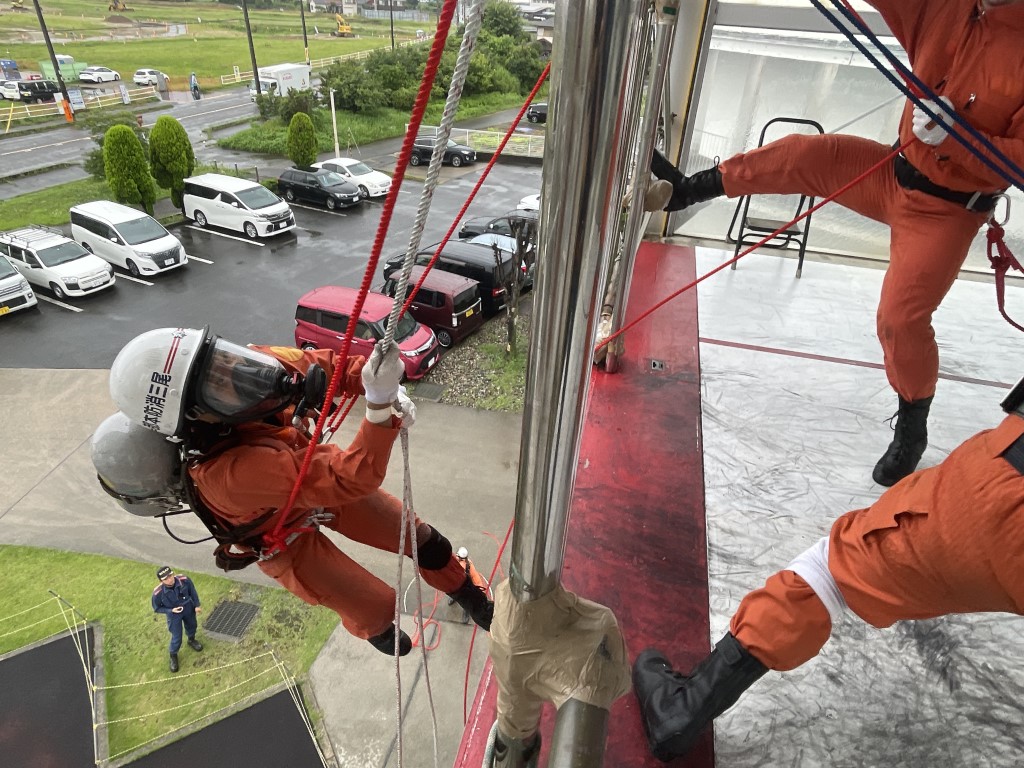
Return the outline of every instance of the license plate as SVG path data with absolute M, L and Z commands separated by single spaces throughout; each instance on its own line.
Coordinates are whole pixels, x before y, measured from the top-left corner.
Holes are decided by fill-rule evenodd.
M 10 310 L 10 308 L 6 306 L 0 306 L 0 315 L 2 315 L 7 314 Z
M 432 367 L 436 362 L 437 361 L 437 357 L 435 356 L 428 359 L 427 363 L 427 367 L 428 369 Z
M 474 310 L 472 309 L 468 309 L 465 316 L 468 318 L 474 314 Z
M 165 260 L 163 263 L 164 266 L 169 266 L 174 264 L 176 260 L 173 258 L 172 258 Z

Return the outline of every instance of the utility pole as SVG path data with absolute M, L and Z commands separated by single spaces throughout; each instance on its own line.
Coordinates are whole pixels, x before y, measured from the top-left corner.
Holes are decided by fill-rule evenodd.
M 390 29 L 392 50 L 394 51 L 396 47 L 395 39 L 394 22 L 394 0 L 389 0 Z
M 299 0 L 304 46 L 305 62 L 308 66 L 310 62 L 307 32 L 304 9 L 306 0 Z
M 331 115 L 332 119 L 334 139 L 334 144 L 335 158 L 340 157 L 340 150 L 338 136 L 336 115 L 334 97 L 334 89 L 330 89 L 329 91 Z
M 59 86 L 63 99 L 66 105 L 65 110 L 65 115 L 71 115 L 70 108 L 70 99 L 67 90 L 53 47 L 44 18 L 42 10 L 38 0 L 33 0 L 39 23 L 54 71 L 55 77 Z
M 258 97 L 262 95 L 261 84 L 253 41 L 248 12 L 247 0 L 242 0 L 242 6 L 245 26 L 250 54 L 256 93 Z

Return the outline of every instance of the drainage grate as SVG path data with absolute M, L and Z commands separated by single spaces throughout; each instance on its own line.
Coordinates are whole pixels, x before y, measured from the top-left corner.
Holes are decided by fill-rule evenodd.
M 410 396 L 420 399 L 429 400 L 435 402 L 439 402 L 444 389 L 443 385 L 429 382 L 422 382 L 416 384 Z
M 203 627 L 204 632 L 214 638 L 239 643 L 258 611 L 258 605 L 239 602 L 230 601 L 218 604 L 208 619 L 204 622 Z

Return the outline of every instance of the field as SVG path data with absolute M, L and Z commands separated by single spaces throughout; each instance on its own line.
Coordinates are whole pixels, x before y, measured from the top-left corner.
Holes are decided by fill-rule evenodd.
M 209 3 L 153 2 L 131 2 L 132 12 L 109 12 L 107 1 L 43 0 L 44 14 L 56 52 L 69 54 L 78 61 L 110 67 L 129 80 L 135 69 L 146 67 L 159 69 L 171 76 L 171 88 L 184 89 L 190 72 L 195 71 L 205 89 L 220 86 L 220 76 L 230 74 L 236 66 L 242 71 L 252 70 L 240 6 Z M 296 4 L 287 9 L 249 11 L 257 60 L 260 66 L 302 60 L 304 53 L 300 13 Z M 356 38 L 334 38 L 329 33 L 335 26 L 332 14 L 305 14 L 311 59 L 319 59 L 391 44 L 387 21 L 350 18 Z M 0 17 L 0 58 L 15 59 L 23 71 L 38 71 L 38 62 L 48 58 L 34 13 L 9 11 L 5 2 Z M 396 41 L 412 39 L 423 23 L 395 22 Z M 167 28 L 186 32 L 180 36 L 166 36 Z M 129 24 L 111 23 L 107 19 L 128 19 Z

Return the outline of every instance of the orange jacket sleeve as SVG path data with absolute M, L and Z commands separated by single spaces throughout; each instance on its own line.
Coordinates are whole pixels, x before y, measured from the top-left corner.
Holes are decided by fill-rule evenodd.
M 916 50 L 916 39 L 922 34 L 935 10 L 946 5 L 953 6 L 972 6 L 976 0 L 866 0 L 867 4 L 879 12 L 894 35 L 907 52 L 910 59 L 914 61 Z
M 318 364 L 324 369 L 329 379 L 333 376 L 336 362 L 338 356 L 334 351 L 321 349 L 311 350 L 303 350 L 292 347 L 276 346 L 250 345 L 253 349 L 276 358 L 290 372 L 305 375 L 311 365 Z M 346 361 L 346 370 L 343 374 L 339 383 L 339 392 L 358 396 L 364 394 L 361 378 L 361 371 L 365 362 L 365 357 L 351 354 Z

